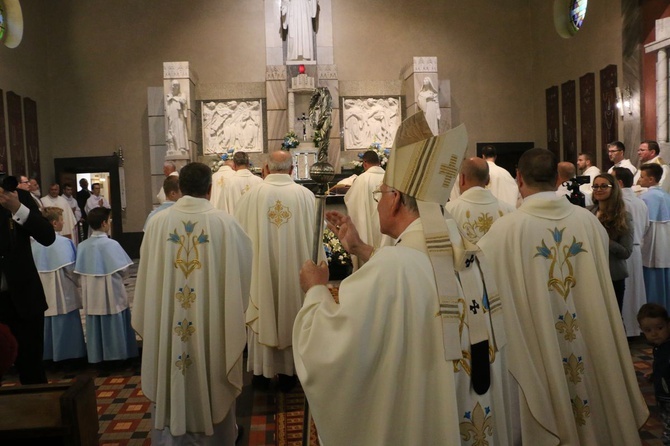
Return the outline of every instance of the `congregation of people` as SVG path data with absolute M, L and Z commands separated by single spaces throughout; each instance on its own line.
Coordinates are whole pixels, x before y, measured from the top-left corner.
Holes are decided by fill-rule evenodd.
M 657 142 L 642 141 L 637 169 L 625 156 L 626 148 L 617 140 L 607 146 L 612 168 L 602 174 L 592 153 L 580 153 L 576 165 L 540 148 L 527 150 L 519 157 L 515 176 L 496 164 L 496 147 L 484 146 L 479 157 L 464 158 L 468 137 L 463 125 L 437 136 L 421 112 L 401 124 L 385 171 L 375 151 L 364 152 L 363 169 L 344 194 L 346 212 L 328 211 L 324 221 L 353 257 L 354 271 L 333 290 L 324 250 L 318 248 L 315 194 L 292 178 L 293 162 L 290 152 L 278 151 L 268 154 L 260 177 L 250 172 L 248 154 L 240 150 L 213 175 L 209 166 L 195 161 L 180 168 L 166 160 L 159 203 L 145 221 L 132 310 L 123 281 L 133 261 L 110 235 L 111 210 L 98 185 L 82 180 L 76 194 L 72 184 L 51 184 L 47 195 L 40 197 L 38 181 L 19 175 L 17 192 L 0 192 L 0 322 L 7 325 L 19 344 L 15 364 L 22 384 L 46 383 L 44 362 L 86 357 L 91 364 L 139 356 L 136 332 L 142 340 L 141 389 L 151 402 L 153 444 L 234 444 L 241 434 L 235 418 L 235 401 L 243 388 L 243 368 L 253 375 L 252 386 L 288 392 L 299 382 L 304 390 L 322 445 L 421 444 L 514 444 L 635 445 L 649 412 L 638 385 L 626 338 L 643 334 L 654 347 L 653 383 L 664 424 L 664 444 L 670 444 L 670 365 L 670 318 L 665 310 L 670 304 L 670 184 Z M 586 209 L 571 202 L 581 191 Z M 582 175 L 590 179 L 577 187 L 571 184 Z

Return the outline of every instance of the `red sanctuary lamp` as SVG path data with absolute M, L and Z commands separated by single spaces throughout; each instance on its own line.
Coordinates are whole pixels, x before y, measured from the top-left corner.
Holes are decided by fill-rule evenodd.
M 305 66 L 303 65 L 299 65 L 299 74 L 305 74 Z

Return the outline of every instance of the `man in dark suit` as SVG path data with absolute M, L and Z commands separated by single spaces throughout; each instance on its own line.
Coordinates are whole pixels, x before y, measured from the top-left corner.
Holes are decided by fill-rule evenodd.
M 84 239 L 88 237 L 88 225 L 86 221 L 86 213 L 85 209 L 86 203 L 91 194 L 88 188 L 89 184 L 85 178 L 81 178 L 79 182 L 80 190 L 76 192 L 76 199 L 78 204 L 81 211 L 83 221 L 82 224 L 82 231 Z
M 45 246 L 51 245 L 55 239 L 55 234 L 52 226 L 41 214 L 30 193 L 22 190 L 10 191 L 9 181 L 14 180 L 14 187 L 17 181 L 12 177 L 6 177 L 0 188 L 0 322 L 7 324 L 18 343 L 18 355 L 15 363 L 22 384 L 46 383 L 47 381 L 42 359 L 44 330 L 44 312 L 47 306 L 42 285 L 33 260 L 30 237 Z

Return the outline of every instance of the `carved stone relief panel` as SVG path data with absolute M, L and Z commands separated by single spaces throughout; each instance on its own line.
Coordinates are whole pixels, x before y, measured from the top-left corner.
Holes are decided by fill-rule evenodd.
M 242 101 L 231 100 L 219 101 L 206 101 L 202 103 L 203 152 L 205 155 L 225 152 L 229 148 L 251 152 L 263 152 L 263 130 L 264 126 L 262 104 L 262 99 Z
M 401 122 L 400 97 L 383 97 L 381 98 L 343 98 L 342 116 L 345 150 L 356 150 L 367 149 L 372 143 L 377 142 L 383 147 L 391 147 L 397 130 Z

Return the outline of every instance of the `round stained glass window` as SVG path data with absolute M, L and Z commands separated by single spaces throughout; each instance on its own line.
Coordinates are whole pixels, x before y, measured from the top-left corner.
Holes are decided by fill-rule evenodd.
M 582 27 L 586 13 L 588 0 L 554 0 L 554 22 L 556 30 L 561 37 L 565 38 L 569 38 L 575 35 Z
M 582 26 L 586 13 L 588 0 L 573 0 L 571 4 L 570 11 L 570 15 L 571 23 L 575 30 L 575 31 L 579 30 Z

